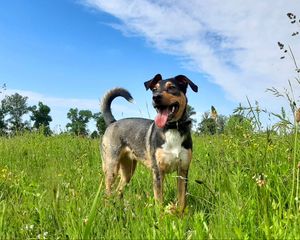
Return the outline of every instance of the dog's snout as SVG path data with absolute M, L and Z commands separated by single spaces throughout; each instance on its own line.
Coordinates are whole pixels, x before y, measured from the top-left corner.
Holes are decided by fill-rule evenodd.
M 154 94 L 152 98 L 154 102 L 155 101 L 156 102 L 161 100 L 162 98 L 162 94 L 160 93 L 156 93 L 158 94 Z

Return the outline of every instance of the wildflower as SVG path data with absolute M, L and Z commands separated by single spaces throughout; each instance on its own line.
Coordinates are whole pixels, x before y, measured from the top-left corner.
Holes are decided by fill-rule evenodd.
M 33 230 L 34 226 L 33 224 L 31 225 L 26 224 L 25 226 L 24 224 L 24 228 L 23 226 L 22 230 L 29 231 Z
M 43 234 L 39 234 L 37 235 L 37 239 L 46 239 L 46 238 L 48 234 L 48 232 L 44 232 Z
M 145 207 L 148 208 L 152 208 L 153 206 L 154 205 L 150 203 L 146 203 Z
M 258 186 L 261 187 L 265 186 L 266 184 L 266 180 L 264 179 L 260 179 L 256 181 Z
M 88 218 L 87 217 L 83 219 L 83 223 L 86 225 L 88 222 Z
M 274 148 L 274 146 L 272 145 L 268 145 L 267 147 L 267 151 L 268 151 L 272 152 Z
M 256 183 L 259 187 L 264 187 L 267 183 L 266 178 L 268 177 L 262 173 L 258 173 L 260 174 L 253 176 L 253 179 L 255 179 Z
M 136 194 L 136 198 L 139 200 L 142 200 L 142 196 L 140 194 Z
M 193 235 L 194 237 L 196 235 L 196 231 L 194 230 L 188 230 L 186 235 L 187 235 L 186 239 L 189 240 L 193 238 Z

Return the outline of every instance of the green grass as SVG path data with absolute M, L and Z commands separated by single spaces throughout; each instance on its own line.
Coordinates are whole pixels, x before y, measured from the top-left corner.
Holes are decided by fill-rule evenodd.
M 120 200 L 115 197 L 108 200 L 104 198 L 104 186 L 99 186 L 103 179 L 98 141 L 64 135 L 51 137 L 45 137 L 39 134 L 27 134 L 9 139 L 0 137 L 0 239 L 48 238 L 69 239 L 89 238 L 100 239 L 209 239 L 229 238 L 250 239 L 258 238 L 275 239 L 300 239 L 300 212 L 299 205 L 295 200 L 296 189 L 292 190 L 293 186 L 297 186 L 297 182 L 293 182 L 294 136 L 285 137 L 261 135 L 245 135 L 241 137 L 225 136 L 214 136 L 194 137 L 194 155 L 190 170 L 188 205 L 186 212 L 183 217 L 168 212 L 166 206 L 175 200 L 176 192 L 176 174 L 168 175 L 165 185 L 165 202 L 163 207 L 155 206 L 153 198 L 151 174 L 146 168 L 139 165 L 130 185 L 126 189 L 124 199 Z M 300 155 L 296 151 L 297 163 Z M 203 181 L 199 185 L 195 180 Z

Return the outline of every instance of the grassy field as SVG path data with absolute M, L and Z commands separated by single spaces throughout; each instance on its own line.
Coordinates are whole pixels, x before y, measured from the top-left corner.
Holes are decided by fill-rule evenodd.
M 98 140 L 79 138 L 64 135 L 49 137 L 45 137 L 39 134 L 26 134 L 9 139 L 0 137 L 0 239 L 24 239 L 28 238 L 51 239 L 78 239 L 83 238 L 106 239 L 212 239 L 228 238 L 251 239 L 263 238 L 292 239 L 300 238 L 300 215 L 299 202 L 295 197 L 299 194 L 297 180 L 297 172 L 293 165 L 299 162 L 299 152 L 294 152 L 294 136 L 282 137 L 264 134 L 245 134 L 239 137 L 227 136 L 212 136 L 194 137 L 194 155 L 190 171 L 188 206 L 183 218 L 170 213 L 167 206 L 176 199 L 176 174 L 168 176 L 166 182 L 165 202 L 163 207 L 154 206 L 150 172 L 140 165 L 122 200 L 116 198 L 106 201 L 104 197 L 104 186 L 99 188 L 103 178 Z

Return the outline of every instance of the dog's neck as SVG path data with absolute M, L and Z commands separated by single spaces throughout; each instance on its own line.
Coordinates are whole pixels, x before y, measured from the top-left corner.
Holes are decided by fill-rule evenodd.
M 189 118 L 188 117 L 186 111 L 185 111 L 182 117 L 177 121 L 167 123 L 165 127 L 166 130 L 171 129 L 176 129 L 180 131 L 180 130 L 185 131 L 188 129 L 188 131 L 191 127 L 192 120 Z

